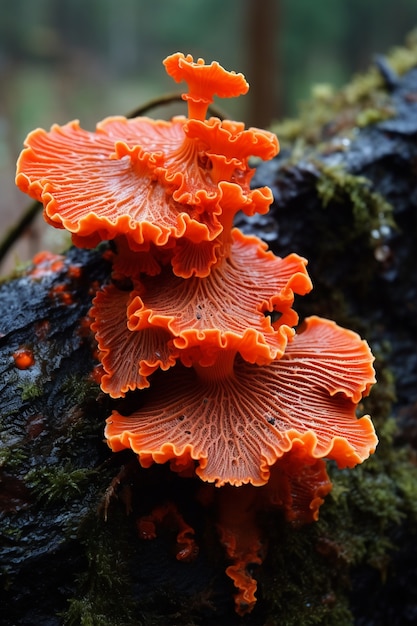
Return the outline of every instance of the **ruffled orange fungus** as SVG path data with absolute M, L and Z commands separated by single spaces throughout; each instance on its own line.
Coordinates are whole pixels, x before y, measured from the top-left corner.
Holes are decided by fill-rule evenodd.
M 69 231 L 78 246 L 93 247 L 103 240 L 112 240 L 113 281 L 97 292 L 90 315 L 98 346 L 101 389 L 115 399 L 142 388 L 140 408 L 125 416 L 114 410 L 104 432 L 111 450 L 133 449 L 143 467 L 168 461 L 175 472 L 194 474 L 218 487 L 219 535 L 232 564 L 226 570 L 237 588 L 236 610 L 242 614 L 254 608 L 256 584 L 246 566 L 263 561 L 255 515 L 257 508 L 280 507 L 291 522 L 304 523 L 318 519 L 318 510 L 331 486 L 323 459 L 333 459 L 341 469 L 362 462 L 375 450 L 377 439 L 369 416 L 356 417 L 357 405 L 375 381 L 370 348 L 358 335 L 320 317 L 309 317 L 296 332 L 298 317 L 293 308 L 295 294 L 302 296 L 312 289 L 304 259 L 294 253 L 280 259 L 260 240 L 233 228 L 233 219 L 238 210 L 250 215 L 267 212 L 273 196 L 269 188 L 251 189 L 250 156 L 269 160 L 278 153 L 278 141 L 272 133 L 206 115 L 214 96 L 232 97 L 247 93 L 248 85 L 242 75 L 226 71 L 219 65 L 176 53 L 164 60 L 165 68 L 174 81 L 187 83 L 188 117 L 178 116 L 169 121 L 138 118 L 111 117 L 98 124 L 95 132 L 84 131 L 76 122 L 30 133 L 17 165 L 17 185 L 43 204 L 46 222 Z M 162 507 L 137 526 L 150 537 L 169 510 Z M 188 546 L 195 546 L 190 527 L 179 522 L 177 527 L 186 531 Z

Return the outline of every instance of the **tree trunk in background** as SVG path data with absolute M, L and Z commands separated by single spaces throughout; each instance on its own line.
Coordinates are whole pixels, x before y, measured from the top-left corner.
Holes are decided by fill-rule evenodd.
M 246 16 L 246 65 L 247 69 L 246 76 L 251 88 L 249 94 L 249 108 L 247 116 L 248 125 L 262 128 L 270 126 L 273 121 L 281 117 L 281 107 L 278 99 L 280 78 L 279 55 L 279 47 L 278 43 L 280 20 L 280 0 L 247 0 Z

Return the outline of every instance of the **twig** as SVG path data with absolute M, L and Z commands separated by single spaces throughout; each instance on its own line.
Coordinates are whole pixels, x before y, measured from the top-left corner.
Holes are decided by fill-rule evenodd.
M 0 262 L 3 260 L 9 251 L 19 238 L 30 225 L 31 224 L 42 207 L 42 203 L 35 201 L 29 205 L 19 220 L 8 231 L 3 239 L 0 243 Z
M 161 106 L 165 106 L 177 102 L 184 102 L 181 93 L 177 92 L 173 93 L 169 93 L 150 100 L 128 114 L 125 116 L 129 119 L 136 117 L 142 116 L 150 110 Z M 208 108 L 210 114 L 222 120 L 226 119 L 228 117 L 225 111 L 216 105 L 211 104 Z

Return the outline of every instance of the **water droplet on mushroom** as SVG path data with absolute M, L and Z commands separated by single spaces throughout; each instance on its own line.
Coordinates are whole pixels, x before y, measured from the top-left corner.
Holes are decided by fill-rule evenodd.
M 380 262 L 384 262 L 387 261 L 391 254 L 391 250 L 389 246 L 385 245 L 381 245 L 376 248 L 374 252 L 375 259 Z

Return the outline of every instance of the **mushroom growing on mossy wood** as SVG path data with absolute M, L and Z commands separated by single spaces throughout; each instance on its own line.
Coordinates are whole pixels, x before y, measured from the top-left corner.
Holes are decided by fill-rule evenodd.
M 169 462 L 175 472 L 195 476 L 226 491 L 214 489 L 219 505 L 219 536 L 233 564 L 225 570 L 237 586 L 236 609 L 242 615 L 254 607 L 256 582 L 246 570 L 250 563 L 262 561 L 258 528 L 254 517 L 257 508 L 282 507 L 288 520 L 303 524 L 317 519 L 319 508 L 331 487 L 323 459 L 333 459 L 341 469 L 363 462 L 375 449 L 377 440 L 370 416 L 357 417 L 357 404 L 375 382 L 371 349 L 358 335 L 318 316 L 309 317 L 297 331 L 298 316 L 293 308 L 295 295 L 304 295 L 312 289 L 304 258 L 292 253 L 282 259 L 274 255 L 261 240 L 232 227 L 238 210 L 250 215 L 267 213 L 273 196 L 270 188 L 251 189 L 250 156 L 268 160 L 278 153 L 278 140 L 272 133 L 231 121 L 205 117 L 213 96 L 230 97 L 247 93 L 248 86 L 243 75 L 225 71 L 220 65 L 177 53 L 164 60 L 167 71 L 175 80 L 188 82 L 188 117 L 178 116 L 169 121 L 112 117 L 98 124 L 95 133 L 82 130 L 77 122 L 31 132 L 17 164 L 17 185 L 43 204 L 46 222 L 69 231 L 76 246 L 93 247 L 103 240 L 113 240 L 111 283 L 98 290 L 90 313 L 98 347 L 102 390 L 115 399 L 140 388 L 140 408 L 134 406 L 136 396 L 129 398 L 129 409 L 113 411 L 104 432 L 111 450 L 133 449 L 143 466 Z M 242 509 L 233 521 L 227 503 L 248 500 L 252 503 L 249 519 Z M 241 531 L 247 517 L 247 533 Z
M 284 355 L 263 366 L 249 363 L 230 350 L 219 350 L 217 360 L 210 366 L 176 367 L 156 381 L 147 394 L 144 407 L 128 416 L 113 411 L 106 428 L 106 438 L 114 451 L 129 447 L 137 453 L 143 466 L 171 461 L 174 470 L 198 461 L 196 474 L 205 481 L 214 482 L 219 486 L 230 484 L 237 486 L 247 483 L 259 486 L 268 482 L 271 467 L 285 454 L 290 452 L 294 442 L 301 444 L 310 459 L 326 458 L 335 460 L 339 467 L 352 467 L 366 459 L 375 449 L 377 440 L 369 417 L 356 418 L 356 404 L 367 393 L 375 380 L 372 364 L 373 358 L 367 345 L 354 332 L 339 328 L 332 322 L 313 317 L 306 320 L 304 328 L 288 343 Z

